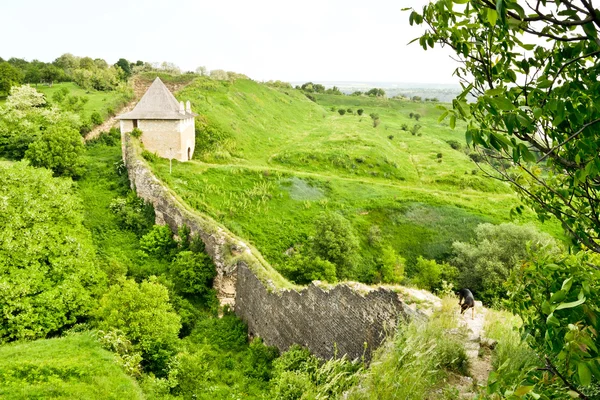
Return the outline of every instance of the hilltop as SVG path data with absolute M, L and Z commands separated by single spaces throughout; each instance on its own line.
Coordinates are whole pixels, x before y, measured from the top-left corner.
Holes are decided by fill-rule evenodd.
M 407 262 L 409 273 L 419 256 L 444 261 L 448 256 L 453 241 L 469 241 L 477 224 L 488 222 L 496 223 L 511 220 L 510 211 L 520 203 L 509 187 L 484 175 L 470 155 L 459 129 L 453 130 L 444 122 L 437 121 L 442 112 L 439 104 L 382 98 L 315 94 L 313 102 L 299 90 L 272 87 L 249 80 L 221 81 L 200 77 L 176 94 L 179 99 L 192 101 L 193 110 L 199 114 L 196 127 L 197 137 L 195 160 L 187 163 L 175 163 L 170 174 L 168 160 L 156 160 L 152 163 L 157 175 L 192 207 L 208 214 L 257 247 L 267 260 L 285 274 L 290 255 L 301 251 L 315 234 L 314 221 L 325 211 L 336 211 L 349 221 L 359 240 L 361 258 L 357 269 L 348 277 L 366 282 L 378 282 L 377 271 L 382 248 L 390 245 Z M 534 214 L 525 212 L 520 222 L 535 221 Z M 545 224 L 545 229 L 557 234 L 559 227 Z M 378 115 L 377 127 L 370 114 Z

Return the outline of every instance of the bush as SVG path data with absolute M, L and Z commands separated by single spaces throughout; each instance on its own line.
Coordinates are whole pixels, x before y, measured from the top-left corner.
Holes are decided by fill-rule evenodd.
M 437 153 L 437 156 L 435 156 L 439 159 L 442 159 L 443 155 L 442 153 Z
M 157 153 L 153 153 L 147 150 L 143 150 L 142 153 L 142 157 L 146 160 L 150 162 L 155 162 L 159 160 L 159 157 Z
M 401 126 L 401 130 L 406 131 L 408 131 L 408 125 L 406 124 L 402 124 Z
M 484 161 L 484 157 L 480 154 L 475 152 L 472 152 L 468 154 L 471 159 L 472 160 L 477 163 Z
M 373 127 L 376 128 L 379 126 L 381 121 L 379 120 L 381 119 L 374 119 L 373 122 Z
M 460 242 L 454 242 L 452 246 L 453 250 L 453 257 L 451 261 L 459 270 L 458 282 L 461 287 L 470 288 L 473 293 L 487 305 L 506 297 L 506 289 L 503 284 L 509 277 L 512 271 L 523 263 L 528 258 L 528 250 L 535 252 L 547 252 L 554 254 L 561 250 L 554 239 L 547 234 L 540 232 L 533 226 L 527 225 L 523 226 L 510 223 L 495 225 L 487 224 L 479 224 L 475 230 L 475 237 L 470 243 Z
M 153 207 L 150 203 L 146 203 L 142 198 L 137 197 L 136 193 L 131 190 L 125 198 L 119 197 L 112 200 L 109 206 L 110 210 L 117 218 L 121 227 L 134 232 L 139 236 L 148 231 L 154 224 L 155 216 Z
M 394 139 L 394 135 L 388 135 L 388 139 L 391 140 L 393 140 Z
M 420 288 L 434 292 L 442 288 L 443 281 L 450 282 L 455 282 L 458 272 L 456 268 L 446 263 L 439 264 L 434 260 L 427 260 L 420 256 L 418 256 L 416 267 L 417 272 L 412 281 Z
M 417 135 L 417 134 L 421 128 L 421 126 L 417 124 L 414 124 L 410 131 L 413 136 Z M 420 137 L 420 134 L 419 135 Z
M 359 242 L 350 223 L 340 214 L 333 212 L 327 212 L 319 215 L 315 223 L 315 236 L 313 239 L 313 247 L 315 254 L 323 259 L 335 264 L 336 268 L 336 274 L 339 279 L 345 279 L 350 276 L 358 261 L 358 256 Z
M 181 251 L 176 255 L 169 268 L 169 276 L 177 293 L 185 295 L 201 296 L 206 294 L 212 286 L 212 281 L 216 275 L 216 269 L 210 257 L 205 253 L 195 253 L 191 251 Z
M 109 146 L 115 146 L 119 144 L 121 139 L 120 130 L 117 128 L 112 128 L 107 132 L 102 132 L 96 137 L 87 141 L 86 144 L 87 146 L 91 146 L 99 144 Z
M 343 116 L 344 114 L 345 116 L 346 111 L 345 109 L 338 109 L 338 113 Z
M 56 176 L 60 176 L 79 177 L 83 172 L 83 163 L 80 158 L 84 151 L 84 147 L 79 133 L 75 129 L 65 126 L 55 125 L 50 127 L 34 142 L 29 147 L 25 154 L 25 158 L 31 161 L 32 165 L 38 167 L 44 167 L 52 170 Z
M 120 330 L 132 344 L 135 351 L 139 351 L 142 355 L 142 365 L 147 372 L 152 372 L 158 376 L 164 376 L 168 371 L 168 364 L 175 351 L 179 331 L 181 327 L 180 317 L 173 310 L 169 300 L 168 289 L 156 281 L 156 277 L 152 277 L 138 285 L 134 280 L 123 280 L 112 286 L 100 301 L 100 307 L 96 313 L 98 328 L 107 331 L 114 329 Z
M 364 112 L 364 109 L 361 108 L 357 110 L 357 114 L 360 116 L 362 116 Z
M 421 117 L 421 115 L 417 113 L 416 112 L 413 116 L 416 121 L 420 121 L 419 120 Z
M 171 260 L 177 249 L 177 242 L 173 239 L 173 235 L 168 225 L 154 225 L 150 231 L 140 238 L 140 247 L 146 254 L 155 256 L 160 259 L 164 259 Z
M 136 127 L 137 128 L 132 128 L 134 129 L 130 132 L 131 136 L 136 137 L 134 138 L 139 138 L 141 137 L 143 133 L 140 129 Z
M 399 256 L 391 246 L 387 246 L 382 249 L 380 261 L 379 262 L 379 281 L 385 283 L 401 283 L 404 278 L 405 265 L 406 261 L 403 257 Z
M 375 113 L 371 113 L 370 116 L 372 119 L 373 120 L 378 120 L 380 118 L 379 115 L 380 114 Z
M 99 125 L 103 123 L 103 119 L 99 112 L 95 111 L 91 114 L 90 118 L 93 125 Z
M 353 114 L 353 110 L 350 108 L 349 108 L 346 110 L 348 114 Z
M 462 148 L 462 147 L 461 143 L 455 140 L 447 140 L 446 142 L 450 145 L 452 149 L 457 150 L 461 150 Z
M 298 284 L 307 284 L 315 280 L 326 281 L 334 284 L 337 280 L 336 273 L 336 266 L 330 261 L 322 259 L 321 257 L 310 254 L 309 255 L 295 254 L 282 268 L 282 273 L 290 280 Z

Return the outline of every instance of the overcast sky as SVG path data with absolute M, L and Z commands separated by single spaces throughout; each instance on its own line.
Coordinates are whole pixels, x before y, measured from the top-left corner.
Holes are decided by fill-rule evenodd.
M 67 52 L 80 56 L 105 59 L 112 64 L 122 57 L 132 61 L 173 62 L 185 70 L 194 70 L 199 66 L 238 72 L 258 80 L 278 79 L 288 81 L 341 81 L 457 83 L 452 74 L 455 66 L 444 49 L 423 51 L 418 44 L 406 45 L 409 41 L 418 36 L 421 28 L 409 27 L 408 12 L 402 12 L 400 8 L 414 6 L 420 8 L 428 0 L 307 0 L 297 1 L 273 0 L 159 0 L 105 0 L 94 2 L 75 0 L 39 0 L 15 1 L 1 0 L 0 57 L 36 58 L 48 62 Z

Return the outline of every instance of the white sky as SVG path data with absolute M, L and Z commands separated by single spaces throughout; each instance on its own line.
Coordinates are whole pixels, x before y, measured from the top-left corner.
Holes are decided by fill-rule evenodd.
M 286 81 L 341 81 L 458 83 L 452 75 L 455 65 L 446 49 L 437 48 L 426 52 L 416 43 L 407 46 L 408 42 L 419 35 L 420 28 L 410 27 L 408 21 L 409 12 L 401 12 L 401 8 L 413 6 L 420 8 L 428 0 L 304 0 L 298 1 L 274 0 L 145 0 L 104 0 L 96 2 L 77 0 L 1 0 L 0 57 L 34 59 L 49 62 L 64 53 L 106 59 L 110 64 L 123 57 L 131 61 L 173 62 L 185 70 L 193 70 L 202 65 L 209 69 L 222 69 L 243 73 L 256 80 L 280 79 Z

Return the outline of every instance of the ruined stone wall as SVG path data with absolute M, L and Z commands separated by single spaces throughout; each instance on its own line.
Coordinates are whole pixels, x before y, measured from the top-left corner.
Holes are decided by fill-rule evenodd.
M 187 225 L 193 234 L 200 236 L 206 246 L 206 250 L 215 263 L 217 270 L 215 285 L 221 304 L 227 304 L 233 307 L 236 314 L 249 325 L 249 334 L 262 337 L 266 344 L 276 346 L 283 352 L 293 344 L 303 345 L 319 357 L 330 358 L 336 354 L 340 356 L 346 354 L 351 358 L 370 357 L 371 353 L 396 326 L 400 320 L 424 316 L 420 312 L 414 311 L 404 303 L 396 292 L 385 288 L 372 289 L 362 285 L 343 284 L 324 289 L 314 283 L 304 288 L 281 289 L 283 280 L 255 251 L 234 235 L 211 219 L 192 210 L 158 180 L 140 155 L 141 151 L 138 143 L 128 135 L 124 135 L 123 154 L 132 186 L 139 196 L 154 205 L 157 223 L 166 223 L 175 231 L 180 225 Z

